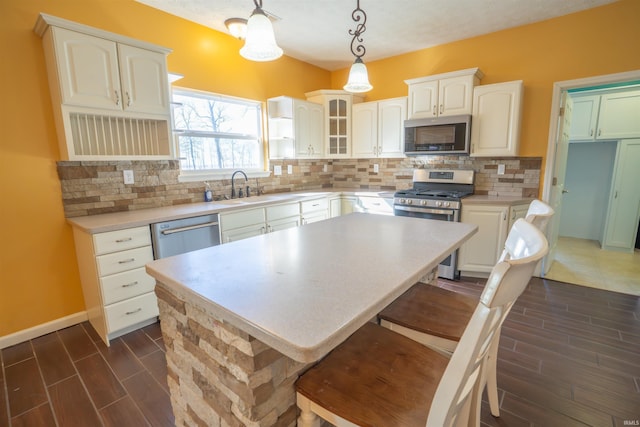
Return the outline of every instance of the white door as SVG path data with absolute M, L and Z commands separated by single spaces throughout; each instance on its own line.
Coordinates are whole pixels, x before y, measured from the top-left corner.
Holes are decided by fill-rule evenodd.
M 406 117 L 407 103 L 407 99 L 404 97 L 379 101 L 378 112 L 378 150 L 377 155 L 380 157 L 404 157 L 404 121 Z
M 378 153 L 378 102 L 366 102 L 352 105 L 352 152 L 354 157 L 377 157 Z
M 148 113 L 169 114 L 169 109 L 166 61 L 164 54 L 122 44 L 118 44 L 118 48 L 122 93 L 122 101 L 124 110 Z
M 564 193 L 569 192 L 565 187 L 565 179 L 571 124 L 571 120 L 573 108 L 573 101 L 565 90 L 562 94 L 562 119 L 560 120 L 556 139 L 556 145 L 553 175 L 553 180 L 550 194 L 549 203 L 555 211 L 554 215 L 549 226 L 548 239 L 550 249 L 548 254 L 543 261 L 543 273 L 546 274 L 549 270 L 554 260 L 559 232 L 562 200 Z

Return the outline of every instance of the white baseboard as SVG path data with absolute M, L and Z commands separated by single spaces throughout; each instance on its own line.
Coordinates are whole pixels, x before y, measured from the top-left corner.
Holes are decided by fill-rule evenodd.
M 0 337 L 0 349 L 6 348 L 55 331 L 84 322 L 89 319 L 86 311 L 76 313 L 48 322 L 26 329 L 7 335 Z

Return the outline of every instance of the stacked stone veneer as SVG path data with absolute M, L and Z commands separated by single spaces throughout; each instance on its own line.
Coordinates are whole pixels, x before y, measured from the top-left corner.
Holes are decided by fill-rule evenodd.
M 493 159 L 473 158 L 466 156 L 422 156 L 397 159 L 334 159 L 312 160 L 274 160 L 269 163 L 272 171 L 274 165 L 283 165 L 283 175 L 249 180 L 252 193 L 257 195 L 257 190 L 268 193 L 323 189 L 383 190 L 392 191 L 411 187 L 413 169 L 422 168 L 472 169 L 476 171 L 475 194 L 490 195 L 538 197 L 542 158 L 509 158 Z M 73 217 L 188 203 L 203 202 L 204 182 L 179 182 L 179 160 L 164 160 L 159 161 L 105 161 L 87 162 L 67 161 L 58 163 L 58 173 L 61 183 L 63 203 L 66 217 Z M 209 181 L 216 199 L 230 194 L 231 182 L 227 180 Z M 134 170 L 135 184 L 125 185 L 122 170 Z M 497 175 L 498 164 L 505 164 L 505 175 Z M 378 164 L 381 171 L 377 174 L 373 172 L 374 164 Z M 293 174 L 286 174 L 288 164 L 292 166 Z M 243 179 L 236 180 L 243 185 Z
M 295 426 L 297 413 L 294 382 L 307 365 L 295 361 L 285 356 L 258 340 L 186 301 L 184 297 L 174 293 L 159 282 L 156 288 L 168 369 L 168 382 L 176 426 L 200 426 L 204 427 L 233 426 L 261 427 L 270 426 Z

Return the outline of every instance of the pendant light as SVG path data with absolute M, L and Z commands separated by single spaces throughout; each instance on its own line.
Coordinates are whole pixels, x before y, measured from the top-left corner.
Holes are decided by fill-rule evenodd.
M 347 84 L 343 88 L 349 92 L 359 93 L 366 92 L 374 88 L 369 82 L 367 69 L 361 57 L 367 52 L 362 42 L 361 34 L 366 31 L 366 13 L 360 7 L 360 0 L 357 0 L 357 7 L 352 13 L 352 18 L 356 24 L 355 30 L 349 30 L 349 34 L 353 36 L 350 48 L 352 53 L 356 58 L 350 70 Z M 362 19 L 362 23 L 358 22 Z
M 283 50 L 276 44 L 272 23 L 262 9 L 262 0 L 253 0 L 256 7 L 248 21 L 245 44 L 240 50 L 240 55 L 249 60 L 261 62 L 270 61 L 274 60 L 282 56 Z

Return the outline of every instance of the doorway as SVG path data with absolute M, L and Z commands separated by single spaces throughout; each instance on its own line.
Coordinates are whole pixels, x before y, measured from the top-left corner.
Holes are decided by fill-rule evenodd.
M 570 236 L 558 237 L 567 234 L 560 230 L 549 237 L 552 250 L 543 264 L 542 273 L 543 277 L 575 284 L 640 295 L 640 252 L 624 253 L 601 250 L 599 240 L 576 238 Z M 558 200 L 564 203 L 565 183 L 564 173 L 560 172 L 563 176 L 559 177 L 556 168 L 556 148 L 559 147 L 562 134 L 561 110 L 565 105 L 565 100 L 568 92 L 584 89 L 640 80 L 640 70 L 635 71 L 554 83 L 548 145 L 545 168 L 543 195 L 545 201 Z M 562 207 L 558 206 L 559 215 L 554 216 L 554 221 L 561 221 Z M 570 158 L 564 165 L 571 166 Z M 603 147 L 606 152 L 611 152 L 610 148 Z M 563 227 L 559 222 L 555 227 Z M 564 154 L 557 157 L 564 158 Z

